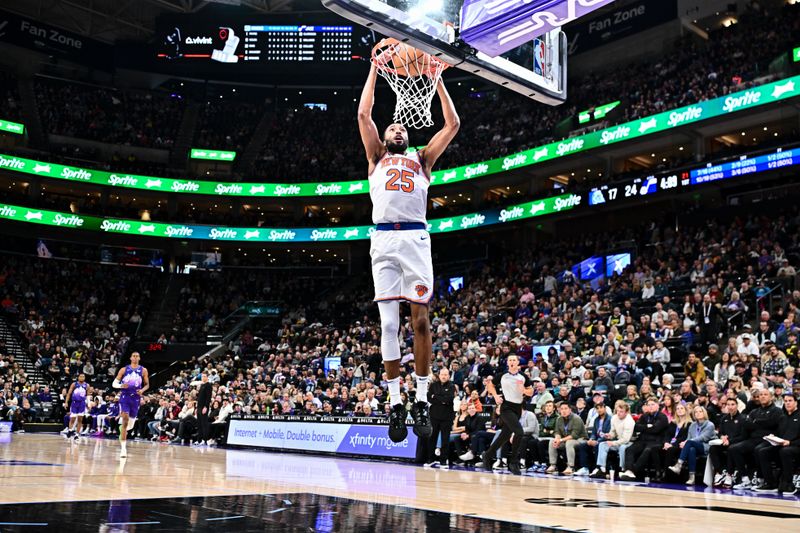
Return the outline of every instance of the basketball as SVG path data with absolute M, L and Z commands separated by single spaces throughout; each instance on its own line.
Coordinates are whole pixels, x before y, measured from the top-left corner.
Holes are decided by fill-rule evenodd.
M 430 55 L 407 44 L 394 39 L 387 38 L 378 43 L 375 48 L 376 52 L 375 56 L 375 60 L 381 64 L 393 69 L 399 75 L 409 77 L 416 77 L 429 72 L 431 64 L 431 59 Z

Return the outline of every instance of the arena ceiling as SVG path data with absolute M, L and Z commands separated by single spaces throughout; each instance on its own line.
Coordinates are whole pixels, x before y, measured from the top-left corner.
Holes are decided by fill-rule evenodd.
M 119 40 L 148 40 L 153 36 L 156 18 L 164 13 L 196 13 L 212 6 L 224 4 L 240 6 L 258 13 L 288 11 L 292 9 L 293 0 L 3 0 L 2 8 L 40 21 L 67 30 L 108 43 L 113 43 Z

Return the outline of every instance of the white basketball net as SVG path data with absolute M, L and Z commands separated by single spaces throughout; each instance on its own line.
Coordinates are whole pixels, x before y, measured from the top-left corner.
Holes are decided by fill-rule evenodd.
M 372 61 L 377 67 L 380 74 L 389 84 L 396 95 L 396 105 L 393 117 L 395 122 L 418 129 L 433 126 L 431 108 L 433 96 L 442 73 L 447 65 L 438 59 L 399 42 L 395 42 L 387 45 L 379 44 L 373 54 Z M 405 73 L 398 72 L 399 68 L 405 69 Z

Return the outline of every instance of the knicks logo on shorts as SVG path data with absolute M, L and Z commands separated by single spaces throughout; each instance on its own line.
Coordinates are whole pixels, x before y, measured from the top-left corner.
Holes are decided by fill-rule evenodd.
M 419 284 L 420 285 L 416 285 L 415 290 L 417 294 L 420 298 L 427 294 L 429 290 L 425 285 Z

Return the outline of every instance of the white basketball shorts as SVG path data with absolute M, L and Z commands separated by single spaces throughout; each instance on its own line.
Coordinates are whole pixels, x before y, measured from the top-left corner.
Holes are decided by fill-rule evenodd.
M 431 240 L 427 231 L 423 229 L 417 230 L 405 230 L 375 231 L 371 238 L 371 246 L 370 253 L 375 291 L 375 301 L 404 300 L 412 303 L 427 304 L 431 298 L 434 281 L 431 252 Z

